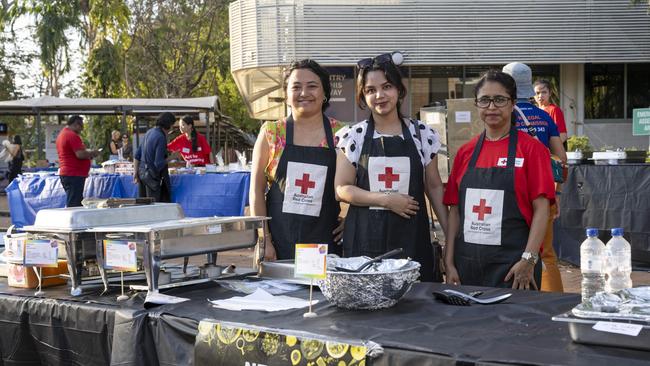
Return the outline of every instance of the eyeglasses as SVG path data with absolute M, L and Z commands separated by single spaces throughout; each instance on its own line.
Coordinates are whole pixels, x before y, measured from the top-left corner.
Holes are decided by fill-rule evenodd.
M 475 105 L 480 108 L 489 108 L 490 104 L 493 103 L 495 107 L 500 108 L 506 106 L 510 100 L 513 100 L 511 98 L 502 96 L 496 96 L 492 98 L 488 97 L 482 97 L 478 99 L 475 100 Z
M 377 56 L 373 58 L 366 58 L 362 59 L 357 62 L 357 67 L 361 70 L 372 67 L 374 65 L 383 65 L 387 63 L 393 63 L 392 56 L 394 55 L 391 53 L 386 53 Z

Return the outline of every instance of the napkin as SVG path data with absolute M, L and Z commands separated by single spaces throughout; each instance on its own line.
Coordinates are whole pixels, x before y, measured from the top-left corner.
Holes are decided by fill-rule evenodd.
M 275 296 L 260 288 L 248 296 L 236 296 L 228 299 L 220 300 L 208 300 L 214 307 L 233 311 L 250 310 L 265 311 L 269 312 L 303 308 L 309 306 L 309 301 L 298 298 L 287 296 Z M 316 304 L 318 300 L 312 300 L 312 305 Z

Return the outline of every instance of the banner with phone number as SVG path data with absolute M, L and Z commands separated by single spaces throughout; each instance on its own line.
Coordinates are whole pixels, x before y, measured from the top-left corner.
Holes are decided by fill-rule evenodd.
M 367 347 L 360 342 L 356 344 L 343 343 L 301 336 L 296 336 L 263 330 L 258 328 L 213 321 L 204 320 L 199 323 L 195 346 L 195 365 L 231 365 L 235 366 L 250 365 L 283 366 L 287 365 L 300 366 L 365 366 L 366 360 Z

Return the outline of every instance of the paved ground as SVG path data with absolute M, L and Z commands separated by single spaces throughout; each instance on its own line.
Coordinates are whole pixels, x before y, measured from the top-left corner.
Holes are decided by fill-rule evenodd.
M 245 249 L 220 253 L 218 257 L 218 263 L 226 265 L 233 264 L 240 267 L 251 267 L 253 262 L 253 250 Z M 580 287 L 581 277 L 579 268 L 568 263 L 560 262 L 560 269 L 564 285 L 565 292 L 580 293 Z M 4 231 L 10 224 L 10 218 L 8 215 L 8 205 L 6 195 L 0 196 L 0 228 Z M 643 285 L 650 285 L 650 272 L 645 272 L 635 271 L 632 275 L 632 279 L 635 287 Z M 203 258 L 197 257 L 191 262 L 195 264 L 202 264 Z

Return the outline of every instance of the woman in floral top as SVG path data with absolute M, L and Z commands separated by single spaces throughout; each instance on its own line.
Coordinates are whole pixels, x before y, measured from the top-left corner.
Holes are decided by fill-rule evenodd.
M 339 124 L 322 113 L 327 108 L 331 90 L 328 73 L 316 61 L 306 59 L 291 64 L 285 74 L 283 84 L 291 114 L 287 119 L 266 123 L 262 126 L 254 148 L 250 195 L 251 214 L 257 216 L 270 216 L 269 230 L 265 232 L 265 260 L 294 259 L 296 243 L 316 243 L 329 244 L 329 252 L 338 253 L 342 228 L 338 217 L 340 207 L 334 196 L 334 176 L 336 165 L 336 156 L 333 129 Z

